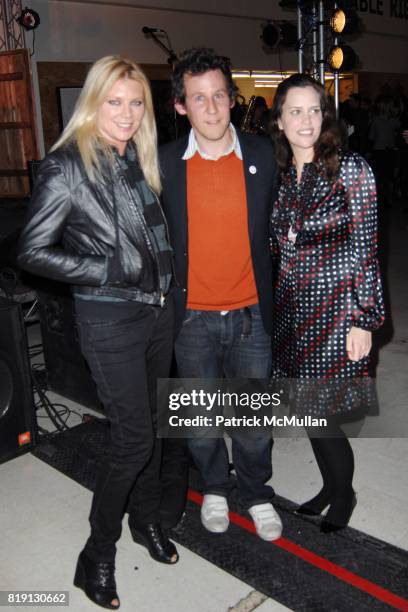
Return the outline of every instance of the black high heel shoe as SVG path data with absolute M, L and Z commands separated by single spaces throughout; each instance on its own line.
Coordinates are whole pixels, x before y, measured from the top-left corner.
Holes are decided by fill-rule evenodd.
M 329 509 L 320 525 L 320 531 L 324 533 L 329 533 L 338 531 L 346 527 L 349 521 L 353 511 L 357 503 L 357 498 L 355 492 L 348 498 L 340 498 L 331 502 Z
M 330 504 L 331 498 L 329 491 L 323 487 L 319 493 L 315 497 L 301 505 L 295 510 L 295 514 L 313 517 L 318 517 L 326 507 Z
M 154 560 L 168 564 L 174 564 L 178 562 L 179 558 L 175 545 L 164 535 L 160 525 L 157 523 L 147 523 L 149 524 L 135 526 L 129 525 L 132 537 L 135 542 L 145 546 Z M 172 559 L 176 556 L 175 560 Z
M 115 578 L 114 574 L 115 570 L 115 566 L 113 562 L 96 562 L 92 560 L 82 551 L 79 556 L 74 579 L 74 585 L 84 591 L 88 598 L 98 605 L 108 609 L 115 610 L 120 607 L 120 603 L 116 588 Z M 114 599 L 118 600 L 118 605 L 111 605 Z

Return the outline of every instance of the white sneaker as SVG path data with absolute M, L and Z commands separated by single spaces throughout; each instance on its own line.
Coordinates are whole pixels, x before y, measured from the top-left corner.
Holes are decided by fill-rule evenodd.
M 225 497 L 213 494 L 205 494 L 201 510 L 201 520 L 204 527 L 209 531 L 215 533 L 222 533 L 226 531 L 229 525 L 228 506 L 227 501 Z
M 264 540 L 271 541 L 278 539 L 282 533 L 282 523 L 280 518 L 271 503 L 264 503 L 262 504 L 258 504 L 250 507 L 248 511 L 254 522 L 258 536 Z

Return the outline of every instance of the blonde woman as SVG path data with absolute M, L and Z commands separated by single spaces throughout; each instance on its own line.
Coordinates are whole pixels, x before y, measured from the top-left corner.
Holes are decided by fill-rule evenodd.
M 124 513 L 129 499 L 129 524 L 134 539 L 147 547 L 153 558 L 164 563 L 175 563 L 178 559 L 176 548 L 161 531 L 159 508 L 161 495 L 160 474 L 162 446 L 155 434 L 156 412 L 156 379 L 168 376 L 173 346 L 173 305 L 170 293 L 172 277 L 171 253 L 165 222 L 158 198 L 161 188 L 157 157 L 156 132 L 150 88 L 145 75 L 131 59 L 108 55 L 92 66 L 69 124 L 41 165 L 19 249 L 19 264 L 33 273 L 70 284 L 74 297 L 82 351 L 88 362 L 110 425 L 110 439 L 101 463 L 90 514 L 91 534 L 78 560 L 74 584 L 82 589 L 91 600 L 105 608 L 116 609 L 120 604 L 116 590 L 114 561 Z

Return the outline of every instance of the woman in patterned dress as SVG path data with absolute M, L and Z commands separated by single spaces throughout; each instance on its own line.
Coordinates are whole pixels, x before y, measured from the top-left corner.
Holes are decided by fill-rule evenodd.
M 328 510 L 320 525 L 323 532 L 335 531 L 346 526 L 356 502 L 356 497 L 352 485 L 354 462 L 352 448 L 339 423 L 343 415 L 369 407 L 371 394 L 368 366 L 372 332 L 382 324 L 384 317 L 382 290 L 376 253 L 376 188 L 372 170 L 359 154 L 342 152 L 333 106 L 323 87 L 307 75 L 295 74 L 282 82 L 277 91 L 271 115 L 271 129 L 276 145 L 277 159 L 282 171 L 282 183 L 271 221 L 273 253 L 279 258 L 279 271 L 275 289 L 274 358 L 276 377 L 293 378 L 292 397 L 297 414 L 327 418 L 327 426 L 319 429 L 310 426 L 307 431 L 323 480 L 323 487 L 315 497 L 298 508 L 298 513 L 318 516 L 329 505 Z

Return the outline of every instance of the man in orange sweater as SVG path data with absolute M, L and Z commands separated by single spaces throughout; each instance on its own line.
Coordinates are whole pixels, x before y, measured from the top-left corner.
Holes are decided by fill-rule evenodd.
M 275 197 L 276 167 L 273 149 L 268 139 L 239 133 L 230 122 L 230 113 L 236 93 L 228 60 L 205 48 L 198 48 L 184 52 L 173 73 L 173 91 L 177 113 L 188 116 L 191 126 L 190 134 L 161 148 L 160 159 L 163 176 L 163 203 L 169 224 L 170 236 L 175 258 L 175 272 L 178 285 L 175 289 L 177 339 L 175 349 L 179 375 L 183 378 L 268 378 L 271 370 L 272 274 L 268 234 L 269 216 Z M 259 536 L 267 540 L 273 540 L 281 536 L 282 524 L 272 505 L 273 489 L 266 484 L 272 473 L 271 457 L 272 441 L 269 435 L 254 437 L 232 436 L 232 454 L 240 496 L 254 522 Z M 229 525 L 227 499 L 231 486 L 227 448 L 223 437 L 210 438 L 203 435 L 189 439 L 190 451 L 204 481 L 204 499 L 201 511 L 202 524 L 211 532 L 224 532 Z

